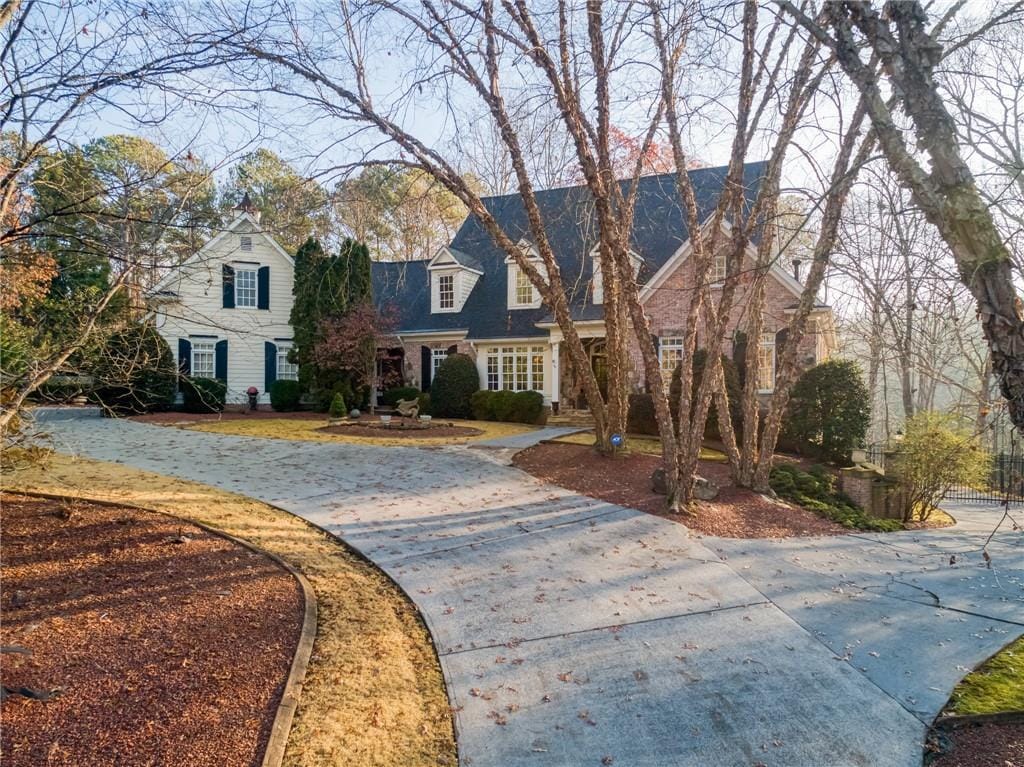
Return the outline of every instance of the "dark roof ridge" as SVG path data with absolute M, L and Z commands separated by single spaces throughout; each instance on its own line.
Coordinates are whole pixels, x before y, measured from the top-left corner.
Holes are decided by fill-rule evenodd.
M 587 183 L 578 183 L 537 189 L 533 190 L 535 194 L 540 194 L 577 189 L 587 188 Z M 728 164 L 724 165 L 710 166 L 690 169 L 688 173 L 708 173 L 712 171 L 719 171 L 724 174 L 728 169 Z M 649 179 L 670 180 L 676 176 L 676 171 L 670 172 L 646 174 L 639 176 L 639 180 Z M 482 202 L 507 198 L 521 198 L 521 193 L 517 191 L 498 195 L 487 195 L 480 198 Z M 768 160 L 758 160 L 744 163 L 745 169 L 760 165 L 768 165 Z M 626 183 L 632 181 L 632 177 L 615 179 L 620 183 Z

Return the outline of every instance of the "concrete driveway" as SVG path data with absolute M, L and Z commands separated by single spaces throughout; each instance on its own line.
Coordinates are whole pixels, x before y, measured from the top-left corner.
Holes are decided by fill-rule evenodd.
M 474 766 L 556 765 L 837 767 L 841 765 L 919 766 L 924 732 L 962 674 L 1024 631 L 1024 542 L 1020 533 L 998 533 L 989 548 L 994 567 L 986 569 L 979 550 L 1000 515 L 994 508 L 951 508 L 963 523 L 948 531 L 780 540 L 738 540 L 690 537 L 684 526 L 547 485 L 495 460 L 486 450 L 387 448 L 257 439 L 183 431 L 121 421 L 64 417 L 47 423 L 59 449 L 215 485 L 278 505 L 327 529 L 364 553 L 393 577 L 419 606 L 435 640 L 454 709 L 461 763 Z

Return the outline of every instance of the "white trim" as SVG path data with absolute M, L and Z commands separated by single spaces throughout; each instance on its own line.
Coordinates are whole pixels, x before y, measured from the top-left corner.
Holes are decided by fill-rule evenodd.
M 549 343 L 548 338 L 544 336 L 532 336 L 528 337 L 494 337 L 465 339 L 474 345 L 478 344 L 497 345 L 511 343 Z
M 242 211 L 216 235 L 209 240 L 193 254 L 180 264 L 173 268 L 147 292 L 147 297 L 158 293 L 170 283 L 178 271 L 197 261 L 205 254 L 211 250 L 227 236 L 234 233 L 236 227 L 241 223 L 247 221 L 257 229 L 251 233 L 262 237 L 294 268 L 294 260 L 272 236 L 261 229 L 258 221 L 249 213 Z
M 427 263 L 427 270 L 458 268 L 478 275 L 483 277 L 483 271 L 473 268 L 461 263 L 451 252 L 447 246 L 442 246 L 438 251 Z M 444 256 L 448 257 L 446 261 L 441 260 Z
M 466 338 L 468 330 L 457 330 L 449 331 L 434 330 L 430 331 L 412 331 L 408 332 L 398 331 L 391 334 L 398 339 L 400 343 L 404 343 L 404 339 L 408 338 L 417 341 L 433 341 L 462 340 Z

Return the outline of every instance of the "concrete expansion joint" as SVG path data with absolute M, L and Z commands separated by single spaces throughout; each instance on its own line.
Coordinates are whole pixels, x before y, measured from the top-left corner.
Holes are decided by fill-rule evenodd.
M 744 609 L 761 606 L 767 606 L 772 604 L 768 599 L 754 602 L 727 606 L 721 606 L 704 610 L 690 612 L 604 625 L 571 631 L 526 638 L 512 638 L 505 642 L 493 643 L 455 650 L 439 651 L 438 655 L 444 657 L 458 655 L 509 646 L 513 642 L 518 646 L 535 642 L 624 628 L 712 614 Z

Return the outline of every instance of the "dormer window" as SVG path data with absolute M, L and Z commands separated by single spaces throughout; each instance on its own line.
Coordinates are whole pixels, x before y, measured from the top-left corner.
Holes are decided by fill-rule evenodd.
M 524 309 L 540 307 L 542 302 L 540 294 L 518 262 L 510 256 L 506 258 L 507 272 L 507 305 L 509 309 Z M 519 241 L 518 246 L 524 256 L 540 271 L 542 275 L 546 275 L 546 270 L 535 247 L 523 238 Z
M 599 246 L 595 246 L 590 254 L 592 261 L 592 278 L 591 282 L 592 300 L 594 304 L 599 304 L 603 303 L 603 280 L 600 256 Z M 638 276 L 644 260 L 636 253 L 630 249 L 629 255 L 634 277 Z
M 240 237 L 240 250 L 244 252 L 251 252 L 253 248 L 253 244 L 251 236 L 244 235 Z
M 441 310 L 450 310 L 454 308 L 455 304 L 455 274 L 443 274 L 438 276 L 438 305 Z
M 515 268 L 515 303 L 518 305 L 532 305 L 535 301 L 535 289 L 525 272 L 517 265 Z

